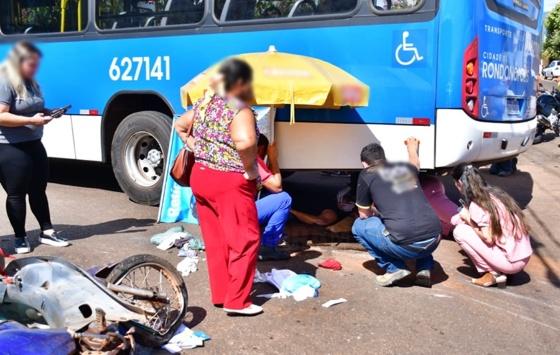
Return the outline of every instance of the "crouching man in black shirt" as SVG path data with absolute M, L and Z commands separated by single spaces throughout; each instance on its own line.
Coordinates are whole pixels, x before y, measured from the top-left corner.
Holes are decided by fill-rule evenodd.
M 406 140 L 410 163 L 387 163 L 383 148 L 378 144 L 371 144 L 362 149 L 361 160 L 365 169 L 361 172 L 357 187 L 357 202 L 360 218 L 356 220 L 353 226 L 353 233 L 358 242 L 363 245 L 374 258 L 380 267 L 386 270 L 386 274 L 375 277 L 379 286 L 390 286 L 411 274 L 405 264 L 404 260 L 416 260 L 416 284 L 431 287 L 431 272 L 434 262 L 432 254 L 439 244 L 441 231 L 440 221 L 427 200 L 422 190 L 418 179 L 419 159 L 418 154 L 419 142 L 415 137 Z

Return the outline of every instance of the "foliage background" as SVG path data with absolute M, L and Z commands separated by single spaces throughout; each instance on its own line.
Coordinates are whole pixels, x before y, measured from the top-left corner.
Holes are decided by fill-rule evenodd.
M 547 18 L 544 26 L 547 36 L 544 43 L 544 56 L 551 60 L 555 60 L 560 59 L 560 5 L 557 5 L 551 12 Z

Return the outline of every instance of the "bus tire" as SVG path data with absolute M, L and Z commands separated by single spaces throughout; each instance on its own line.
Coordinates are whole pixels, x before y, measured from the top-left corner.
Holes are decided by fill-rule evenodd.
M 121 188 L 133 202 L 152 206 L 159 204 L 163 183 L 169 143 L 169 139 L 172 127 L 172 119 L 163 113 L 155 111 L 141 111 L 129 115 L 118 125 L 113 138 L 111 148 L 111 159 L 114 174 Z

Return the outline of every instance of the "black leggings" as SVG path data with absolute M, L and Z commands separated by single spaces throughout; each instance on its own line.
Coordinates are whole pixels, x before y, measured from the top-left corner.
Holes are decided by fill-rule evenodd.
M 16 237 L 21 238 L 26 236 L 25 226 L 26 212 L 26 196 L 29 195 L 29 203 L 32 211 L 39 223 L 41 230 L 46 230 L 52 228 L 46 190 L 49 166 L 45 149 L 39 139 L 35 141 L 12 144 L 0 144 L 0 182 L 7 194 L 6 207 L 8 216 Z

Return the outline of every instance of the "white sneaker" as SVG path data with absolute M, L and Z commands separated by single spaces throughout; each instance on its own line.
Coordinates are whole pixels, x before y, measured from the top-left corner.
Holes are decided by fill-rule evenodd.
M 259 314 L 263 312 L 263 308 L 262 307 L 257 305 L 251 304 L 251 305 L 243 309 L 236 310 L 234 309 L 223 308 L 224 311 L 229 314 L 238 315 L 244 315 L 251 316 Z
M 70 244 L 66 239 L 61 236 L 60 232 L 54 232 L 50 235 L 47 235 L 43 233 L 41 233 L 40 237 L 40 241 L 43 245 L 44 244 L 56 247 L 66 247 L 70 245 Z

